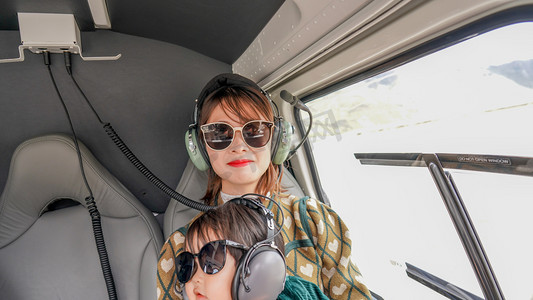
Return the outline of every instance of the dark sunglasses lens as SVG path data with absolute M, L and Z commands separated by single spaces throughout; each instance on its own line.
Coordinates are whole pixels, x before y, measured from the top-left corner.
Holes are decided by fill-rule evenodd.
M 206 274 L 216 274 L 224 267 L 226 255 L 226 248 L 225 244 L 219 241 L 214 241 L 216 242 L 211 242 L 205 245 L 202 248 L 199 254 L 199 261 L 201 266 L 203 270 Z
M 212 148 L 216 150 L 222 150 L 226 148 L 232 143 L 233 137 L 234 132 L 232 127 L 226 124 L 220 123 L 214 123 L 207 126 L 203 128 L 204 139 L 208 145 Z
M 244 127 L 242 131 L 244 139 L 248 145 L 255 148 L 259 148 L 265 146 L 269 142 L 271 135 L 271 125 L 273 124 L 259 121 L 255 121 L 253 122 L 247 123 Z
M 196 271 L 196 267 L 194 261 L 194 257 L 191 253 L 187 252 L 182 252 L 176 259 L 176 271 L 179 282 L 184 283 L 188 282 L 192 277 Z

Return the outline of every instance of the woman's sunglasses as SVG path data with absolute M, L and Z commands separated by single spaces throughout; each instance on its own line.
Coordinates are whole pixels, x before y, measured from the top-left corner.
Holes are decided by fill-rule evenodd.
M 236 131 L 241 131 L 243 139 L 247 145 L 253 148 L 260 148 L 266 146 L 270 140 L 272 135 L 272 128 L 275 123 L 267 121 L 255 120 L 248 122 L 241 127 L 235 127 L 223 122 L 218 122 L 206 124 L 200 127 L 207 145 L 213 150 L 219 151 L 225 149 L 230 146 L 234 138 Z
M 212 275 L 217 273 L 223 269 L 226 259 L 227 246 L 229 246 L 247 251 L 249 248 L 241 244 L 228 240 L 216 240 L 218 241 L 213 241 L 206 244 L 200 249 L 199 253 L 195 254 L 188 252 L 181 252 L 176 258 L 176 267 L 177 277 L 180 283 L 186 283 L 192 278 L 196 271 L 197 267 L 195 262 L 195 258 L 198 257 L 199 264 L 204 273 Z

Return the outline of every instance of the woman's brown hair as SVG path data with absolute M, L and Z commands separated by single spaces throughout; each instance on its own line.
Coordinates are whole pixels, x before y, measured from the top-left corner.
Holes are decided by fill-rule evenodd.
M 269 121 L 274 121 L 274 113 L 269 99 L 258 90 L 246 87 L 235 86 L 224 87 L 214 91 L 211 95 L 207 96 L 202 105 L 199 120 L 199 125 L 205 124 L 214 109 L 219 105 L 224 111 L 229 112 L 235 115 L 244 122 L 265 118 Z M 268 169 L 261 177 L 255 192 L 264 195 L 280 191 L 281 174 L 278 173 L 282 169 L 270 163 Z M 206 193 L 202 199 L 209 205 L 213 205 L 221 190 L 222 186 L 222 180 L 211 167 L 208 172 L 208 184 Z M 250 109 L 243 109 L 243 105 L 249 105 Z M 203 137 L 200 131 L 200 137 L 203 143 Z
M 267 239 L 267 222 L 265 217 L 253 209 L 247 206 L 230 201 L 213 209 L 208 210 L 193 221 L 187 231 L 185 241 L 185 249 L 191 251 L 193 243 L 196 243 L 195 247 L 198 249 L 203 245 L 210 241 L 218 239 L 227 239 L 244 245 L 250 247 L 257 243 Z M 274 239 L 275 246 L 284 254 L 284 244 L 282 234 L 278 234 Z M 231 247 L 227 248 L 238 263 L 244 253 L 242 250 Z

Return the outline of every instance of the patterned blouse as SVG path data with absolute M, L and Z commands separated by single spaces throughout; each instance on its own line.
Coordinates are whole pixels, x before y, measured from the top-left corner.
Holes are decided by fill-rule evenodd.
M 300 277 L 317 285 L 330 299 L 372 299 L 369 291 L 362 281 L 362 275 L 351 259 L 351 243 L 349 231 L 344 223 L 336 213 L 326 205 L 309 197 L 297 198 L 291 195 L 279 194 L 274 197 L 282 207 L 284 218 L 282 232 L 285 243 L 285 252 L 287 267 L 287 275 Z M 157 277 L 157 293 L 158 299 L 182 299 L 180 292 L 180 287 L 176 279 L 174 260 L 177 255 L 183 251 L 184 238 L 188 225 L 175 231 L 167 240 L 161 250 L 158 264 Z M 281 224 L 281 215 L 277 206 L 267 201 L 262 202 L 275 214 L 277 223 Z

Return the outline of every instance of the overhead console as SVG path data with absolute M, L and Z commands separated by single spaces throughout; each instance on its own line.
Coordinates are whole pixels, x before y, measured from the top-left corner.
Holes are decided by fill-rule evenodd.
M 80 31 L 73 14 L 27 13 L 18 13 L 18 17 L 20 30 L 21 44 L 19 47 L 19 58 L 0 59 L 0 63 L 19 62 L 24 61 L 24 50 L 29 50 L 34 53 L 38 54 L 46 52 L 53 53 L 63 53 L 67 52 L 80 55 L 83 60 L 88 61 L 115 60 L 120 58 L 121 54 L 113 56 L 101 57 L 84 57 L 82 53 Z

